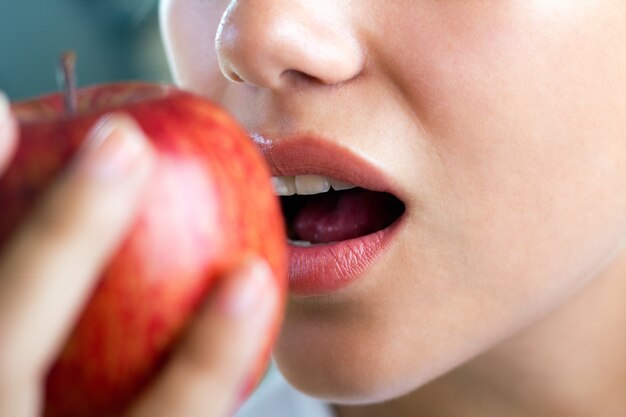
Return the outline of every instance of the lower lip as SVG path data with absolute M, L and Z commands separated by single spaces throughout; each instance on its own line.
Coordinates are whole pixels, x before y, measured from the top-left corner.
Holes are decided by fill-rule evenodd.
M 344 241 L 304 247 L 289 245 L 289 290 L 291 295 L 321 295 L 336 292 L 359 280 L 367 269 L 382 255 L 389 246 L 401 224 L 406 213 L 385 229 L 364 236 Z

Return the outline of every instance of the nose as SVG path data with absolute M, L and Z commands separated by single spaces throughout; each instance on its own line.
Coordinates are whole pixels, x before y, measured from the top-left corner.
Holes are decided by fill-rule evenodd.
M 357 36 L 355 27 L 349 23 L 348 10 L 335 0 L 317 0 L 313 2 L 306 0 L 233 0 L 223 15 L 216 35 L 216 47 L 219 64 L 224 75 L 232 81 L 246 83 L 263 88 L 278 90 L 299 80 L 313 81 L 326 85 L 333 85 L 347 81 L 359 75 L 363 68 L 365 54 Z

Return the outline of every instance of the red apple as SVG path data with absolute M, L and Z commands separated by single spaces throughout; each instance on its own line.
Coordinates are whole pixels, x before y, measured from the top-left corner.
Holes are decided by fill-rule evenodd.
M 0 200 L 3 206 L 0 221 L 0 246 L 6 242 L 41 194 L 68 164 L 97 120 L 108 112 L 124 112 L 136 119 L 157 150 L 157 167 L 149 183 L 135 222 L 125 240 L 107 267 L 61 354 L 49 373 L 46 386 L 45 416 L 113 416 L 125 408 L 157 373 L 196 310 L 210 291 L 217 277 L 250 253 L 257 253 L 268 261 L 279 283 L 284 298 L 286 291 L 286 240 L 280 206 L 272 190 L 269 171 L 246 134 L 226 112 L 204 99 L 170 86 L 133 83 L 89 87 L 76 92 L 76 109 L 67 112 L 64 107 L 64 97 L 58 94 L 12 105 L 21 125 L 18 149 L 5 175 L 0 178 Z M 250 387 L 256 384 L 266 366 L 270 348 L 277 334 L 281 314 L 263 342 L 266 349 L 250 379 Z

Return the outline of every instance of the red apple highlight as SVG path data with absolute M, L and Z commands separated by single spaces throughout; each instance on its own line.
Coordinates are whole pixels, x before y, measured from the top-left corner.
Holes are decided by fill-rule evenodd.
M 280 206 L 273 193 L 268 170 L 247 135 L 224 111 L 204 99 L 169 86 L 134 83 L 90 87 L 77 91 L 73 109 L 67 109 L 62 94 L 53 95 L 13 105 L 20 124 L 19 146 L 8 170 L 0 179 L 0 200 L 3 206 L 0 221 L 0 250 L 41 194 L 64 169 L 79 149 L 87 133 L 101 116 L 114 111 L 125 112 L 137 120 L 157 150 L 157 166 L 148 186 L 135 222 L 122 245 L 107 267 L 64 348 L 49 374 L 46 386 L 45 415 L 49 417 L 96 416 L 115 415 L 126 407 L 157 373 L 196 310 L 204 300 L 219 276 L 250 253 L 258 254 L 269 262 L 284 296 L 286 292 L 286 240 Z M 250 389 L 256 384 L 266 366 L 270 348 L 277 334 L 281 316 L 276 316 L 276 325 L 263 342 L 266 351 L 250 377 Z

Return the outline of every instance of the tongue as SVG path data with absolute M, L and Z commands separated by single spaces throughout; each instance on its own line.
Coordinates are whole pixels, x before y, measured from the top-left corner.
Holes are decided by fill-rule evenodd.
M 357 188 L 349 191 L 324 193 L 311 199 L 294 218 L 293 228 L 299 240 L 308 241 L 312 243 L 326 243 L 350 239 L 368 234 L 383 229 L 392 223 L 403 211 L 403 204 L 390 194 L 375 192 Z

